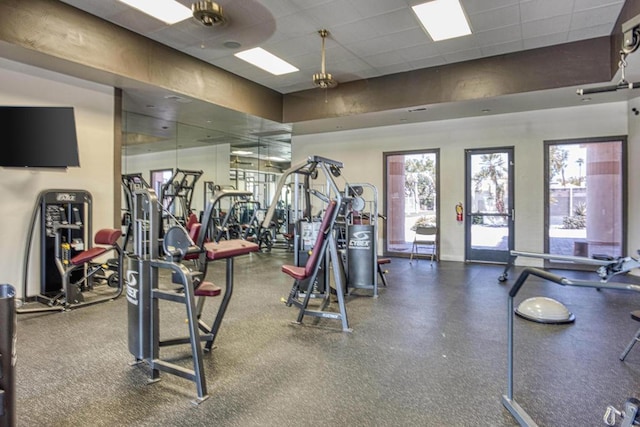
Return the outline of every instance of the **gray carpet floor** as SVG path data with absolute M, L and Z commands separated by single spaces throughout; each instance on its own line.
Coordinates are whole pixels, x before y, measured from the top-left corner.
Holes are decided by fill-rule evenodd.
M 507 295 L 517 271 L 504 283 L 498 283 L 501 266 L 423 261 L 409 263 L 407 259 L 392 259 L 387 276 L 389 284 L 375 300 L 364 289 L 346 298 L 352 333 L 341 332 L 339 320 L 307 318 L 302 326 L 293 324 L 298 311 L 283 304 L 293 282 L 279 270 L 281 265 L 290 262 L 290 254 L 277 251 L 240 257 L 236 261 L 236 287 L 213 352 L 204 355 L 209 399 L 197 406 L 191 403 L 196 394 L 194 383 L 162 372 L 160 382 L 147 384 L 149 370 L 144 366 L 130 366 L 133 359 L 127 347 L 127 298 L 61 313 L 20 314 L 17 325 L 17 418 L 19 426 L 293 426 L 328 424 L 340 426 L 512 426 L 517 424 L 500 402 L 507 386 Z M 640 295 L 632 292 L 563 287 L 534 278 L 526 283 L 516 302 L 531 296 L 546 295 L 561 301 L 578 317 L 574 325 L 544 325 L 515 318 L 515 398 L 541 426 L 598 426 L 609 403 L 619 408 L 629 396 L 640 397 L 640 344 L 623 363 L 617 358 L 640 325 L 629 318 L 629 312 L 639 307 Z M 161 337 L 181 336 L 186 333 L 184 305 L 160 302 Z M 161 349 L 161 357 L 189 365 L 189 345 Z M 213 262 L 208 277 L 222 286 L 225 264 Z M 204 316 L 212 320 L 218 301 L 211 299 Z

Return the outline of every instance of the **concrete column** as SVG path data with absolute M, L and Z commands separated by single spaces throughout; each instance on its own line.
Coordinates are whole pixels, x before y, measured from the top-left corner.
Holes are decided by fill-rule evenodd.
M 623 206 L 622 195 L 622 144 L 619 140 L 610 142 L 594 143 L 587 144 L 587 226 L 587 239 L 589 246 L 589 255 L 598 254 L 604 254 L 614 256 L 622 256 L 622 210 Z

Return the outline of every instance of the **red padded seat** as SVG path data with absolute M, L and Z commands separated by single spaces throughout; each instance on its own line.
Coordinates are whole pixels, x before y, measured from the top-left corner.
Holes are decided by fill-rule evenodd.
M 122 234 L 121 230 L 113 229 L 101 229 L 96 234 L 94 240 L 95 244 L 100 245 L 109 245 L 109 247 L 105 247 L 99 246 L 88 249 L 79 253 L 70 260 L 70 264 L 76 266 L 86 263 L 112 249 Z
M 221 288 L 215 285 L 211 282 L 202 282 L 195 290 L 194 296 L 199 297 L 201 296 L 206 297 L 213 297 L 217 296 L 221 294 Z
M 191 224 L 192 225 L 188 228 L 189 234 L 189 236 L 194 243 L 197 242 L 201 228 L 201 224 L 197 222 L 195 222 Z M 184 259 L 189 260 L 197 259 L 199 257 L 199 253 L 195 252 L 191 253 L 188 253 L 184 255 Z
M 215 260 L 229 258 L 247 254 L 251 252 L 257 252 L 259 248 L 256 243 L 238 239 L 234 239 L 230 240 L 223 240 L 219 242 L 208 242 L 203 245 L 206 252 L 208 260 Z
M 300 267 L 291 265 L 283 265 L 281 269 L 281 271 L 287 274 L 293 278 L 297 280 L 301 280 L 306 278 L 307 276 L 306 277 L 305 267 L 303 266 Z
M 81 252 L 72 258 L 71 257 L 70 263 L 73 265 L 80 265 L 85 263 L 103 254 L 108 250 L 104 247 L 94 247 L 92 248 Z
M 391 263 L 391 259 L 387 258 L 378 258 L 377 260 L 377 264 L 380 265 L 387 264 Z
M 321 248 L 322 248 L 327 235 L 330 231 L 330 229 L 333 213 L 336 208 L 337 202 L 333 200 L 328 204 L 324 214 L 316 240 L 305 265 L 306 266 L 301 267 L 289 265 L 283 265 L 281 271 L 287 274 L 297 280 L 305 279 L 313 274 L 317 264 L 322 259 Z
M 192 212 L 189 216 L 185 227 L 187 231 L 191 231 L 192 226 L 197 223 L 198 223 L 198 220 L 197 216 L 193 213 Z

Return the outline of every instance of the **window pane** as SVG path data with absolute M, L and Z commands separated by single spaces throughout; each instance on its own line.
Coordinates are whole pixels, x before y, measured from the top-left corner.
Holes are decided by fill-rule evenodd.
M 396 154 L 386 156 L 386 166 L 387 170 L 386 183 L 387 219 L 386 230 L 386 252 L 409 253 L 417 224 L 436 225 L 437 199 L 437 152 L 412 152 L 414 153 Z
M 622 256 L 623 196 L 623 141 L 607 141 L 564 144 L 552 144 L 548 146 L 548 233 L 548 252 L 554 254 L 591 257 L 595 255 Z

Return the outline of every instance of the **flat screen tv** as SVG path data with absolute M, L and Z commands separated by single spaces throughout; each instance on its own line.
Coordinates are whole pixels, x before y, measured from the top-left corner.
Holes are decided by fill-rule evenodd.
M 11 167 L 64 168 L 72 166 L 79 166 L 79 160 L 74 111 L 72 107 L 32 107 L 0 106 L 0 139 L 1 143 L 0 156 L 0 166 Z

